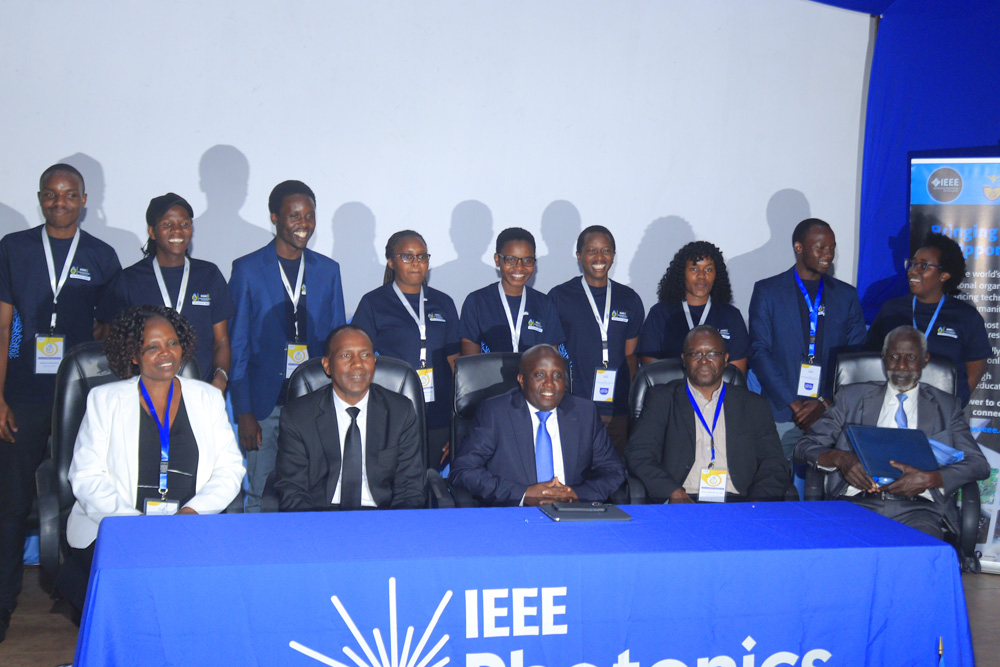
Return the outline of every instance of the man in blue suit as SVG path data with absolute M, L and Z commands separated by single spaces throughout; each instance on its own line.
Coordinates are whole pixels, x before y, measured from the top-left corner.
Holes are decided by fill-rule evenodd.
M 280 412 L 285 400 L 288 379 L 296 367 L 312 356 L 323 355 L 323 343 L 330 330 L 346 322 L 339 264 L 305 247 L 315 230 L 315 195 L 307 185 L 298 181 L 285 181 L 274 188 L 269 198 L 270 217 L 276 233 L 275 239 L 264 247 L 234 261 L 229 286 L 237 312 L 229 324 L 232 354 L 229 388 L 234 412 L 237 416 L 239 441 L 247 455 L 248 488 L 246 511 L 259 511 L 265 482 L 275 465 Z
M 520 388 L 484 401 L 477 412 L 477 424 L 461 446 L 450 476 L 451 483 L 468 490 L 484 504 L 536 506 L 555 502 L 604 501 L 625 481 L 625 469 L 613 448 L 593 402 L 566 393 L 567 374 L 566 361 L 551 345 L 536 345 L 522 355 L 518 378 Z
M 752 293 L 749 315 L 751 346 L 750 367 L 762 386 L 762 394 L 770 400 L 773 414 L 786 458 L 790 459 L 796 441 L 827 409 L 832 390 L 832 375 L 838 350 L 862 344 L 867 334 L 856 288 L 827 275 L 832 265 L 836 248 L 835 234 L 827 222 L 816 218 L 809 218 L 799 223 L 793 232 L 792 243 L 796 259 L 795 265 L 785 272 L 757 282 Z

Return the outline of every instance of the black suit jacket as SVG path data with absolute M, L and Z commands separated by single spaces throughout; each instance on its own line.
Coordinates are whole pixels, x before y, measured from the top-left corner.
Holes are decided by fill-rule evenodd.
M 642 412 L 631 433 L 625 451 L 626 462 L 631 473 L 643 481 L 651 500 L 665 502 L 671 493 L 682 486 L 695 461 L 696 416 L 686 393 L 686 379 L 651 388 L 647 393 Z M 727 385 L 723 406 L 726 435 L 726 454 L 731 481 L 741 496 L 753 500 L 774 500 L 783 499 L 790 477 L 768 401 L 741 387 Z
M 275 487 L 280 497 L 279 507 L 281 511 L 307 511 L 336 509 L 331 503 L 341 470 L 340 438 L 331 387 L 327 386 L 304 396 L 289 401 L 281 411 Z M 373 384 L 369 389 L 365 458 L 368 486 L 379 509 L 418 508 L 424 505 L 424 473 L 414 410 L 408 399 Z
M 485 400 L 478 409 L 476 424 L 460 447 L 448 478 L 452 483 L 468 490 L 483 503 L 501 505 L 518 505 L 528 486 L 536 483 L 534 435 L 528 405 L 519 387 L 501 395 Z M 556 410 L 566 479 L 560 481 L 573 489 L 581 501 L 604 501 L 626 481 L 624 467 L 613 448 L 593 402 L 567 393 Z

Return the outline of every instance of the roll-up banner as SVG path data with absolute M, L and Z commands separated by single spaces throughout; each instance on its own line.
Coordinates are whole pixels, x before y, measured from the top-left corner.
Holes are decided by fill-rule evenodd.
M 1000 574 L 1000 499 L 997 492 L 997 480 L 1000 469 L 1000 335 L 1000 147 L 931 152 L 910 153 L 910 195 L 911 257 L 928 232 L 937 232 L 954 239 L 961 247 L 967 261 L 967 275 L 961 286 L 960 298 L 975 306 L 983 317 L 992 349 L 985 374 L 972 396 L 966 411 L 973 434 L 991 467 L 990 477 L 980 482 L 981 512 L 977 542 L 984 570 Z M 988 156 L 958 157 L 983 152 L 993 153 Z

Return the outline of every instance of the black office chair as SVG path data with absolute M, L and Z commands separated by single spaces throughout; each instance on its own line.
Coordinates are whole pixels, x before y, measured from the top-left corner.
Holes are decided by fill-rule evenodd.
M 453 463 L 462 444 L 474 426 L 476 414 L 479 404 L 486 399 L 502 394 L 518 386 L 517 378 L 521 355 L 517 353 L 504 353 L 479 354 L 456 358 L 452 402 L 452 416 L 450 428 L 450 459 Z M 480 505 L 466 489 L 448 483 L 455 504 L 459 507 L 476 507 Z
M 427 435 L 422 387 L 417 373 L 408 363 L 394 358 L 379 356 L 376 360 L 373 382 L 383 388 L 403 395 L 411 401 L 415 409 L 422 467 L 427 470 L 428 506 L 447 507 L 455 506 L 444 482 L 436 469 L 428 469 L 426 463 Z M 331 380 L 322 367 L 322 358 L 313 358 L 300 365 L 292 374 L 287 391 L 287 400 L 291 400 L 331 385 Z M 279 497 L 274 487 L 275 475 L 273 470 L 266 481 L 262 500 L 261 511 L 274 512 L 279 510 Z
M 54 579 L 69 553 L 65 535 L 68 515 L 75 501 L 68 479 L 68 474 L 77 434 L 85 412 L 87 397 L 92 388 L 118 380 L 112 372 L 103 351 L 103 342 L 95 341 L 75 345 L 65 356 L 56 375 L 51 434 L 51 458 L 45 460 L 36 472 L 39 509 L 39 537 L 40 565 Z M 180 376 L 196 379 L 200 377 L 197 361 L 193 358 L 181 369 Z M 242 499 L 239 495 L 230 507 L 242 507 Z
M 631 431 L 641 414 L 647 392 L 654 386 L 662 385 L 687 377 L 682 359 L 678 357 L 659 360 L 642 366 L 637 373 L 631 384 L 629 395 L 629 430 Z M 627 483 L 630 504 L 646 504 L 648 497 L 644 484 L 636 477 L 629 475 Z M 723 382 L 733 386 L 746 387 L 746 380 L 741 370 L 729 363 L 723 372 Z
M 979 572 L 980 566 L 975 550 L 979 529 L 981 500 L 978 482 L 969 482 L 961 487 L 961 498 L 959 535 L 953 537 L 953 542 L 958 550 L 963 569 L 972 572 Z M 836 393 L 844 385 L 863 382 L 884 382 L 885 378 L 881 356 L 878 351 L 860 351 L 840 354 L 835 371 L 834 389 Z M 957 392 L 957 373 L 950 359 L 932 354 L 930 361 L 921 374 L 921 381 L 954 396 Z M 826 475 L 822 470 L 809 469 L 807 473 L 805 495 L 806 500 L 824 500 Z

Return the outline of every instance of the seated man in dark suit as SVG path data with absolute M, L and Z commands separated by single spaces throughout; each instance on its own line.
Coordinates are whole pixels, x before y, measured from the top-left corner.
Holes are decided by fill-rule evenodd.
M 644 483 L 652 502 L 689 503 L 697 501 L 781 500 L 790 483 L 790 472 L 783 454 L 769 405 L 765 399 L 743 388 L 724 384 L 722 378 L 728 359 L 725 341 L 714 327 L 703 325 L 692 329 L 685 338 L 683 356 L 687 378 L 651 388 L 646 396 L 642 412 L 628 440 L 625 456 L 629 470 Z
M 989 466 L 974 440 L 964 417 L 960 399 L 918 381 L 929 360 L 926 339 L 921 332 L 909 326 L 900 326 L 889 333 L 883 344 L 882 359 L 888 381 L 845 385 L 836 395 L 834 405 L 796 443 L 794 453 L 796 461 L 829 471 L 826 486 L 828 498 L 844 498 L 941 539 L 945 528 L 957 534 L 958 519 L 957 508 L 951 497 L 966 482 L 983 479 L 989 475 Z M 850 424 L 897 428 L 918 428 L 932 438 L 964 453 L 962 460 L 933 471 L 923 471 L 902 463 L 892 463 L 902 473 L 893 483 L 881 487 L 867 474 L 844 434 L 844 428 Z
M 556 502 L 604 501 L 626 481 L 624 467 L 614 450 L 593 402 L 566 393 L 568 372 L 565 359 L 551 345 L 536 345 L 524 353 L 521 359 L 518 378 L 520 388 L 486 400 L 478 409 L 476 425 L 461 446 L 449 478 L 453 484 L 465 488 L 483 503 L 491 505 L 522 505 L 534 506 Z
M 280 418 L 275 488 L 280 495 L 280 511 L 293 511 L 418 508 L 424 504 L 424 473 L 415 413 L 411 402 L 404 397 L 372 384 L 375 367 L 375 357 L 371 340 L 360 327 L 348 324 L 335 328 L 326 339 L 323 367 L 332 380 L 332 389 L 321 389 L 286 403 Z

